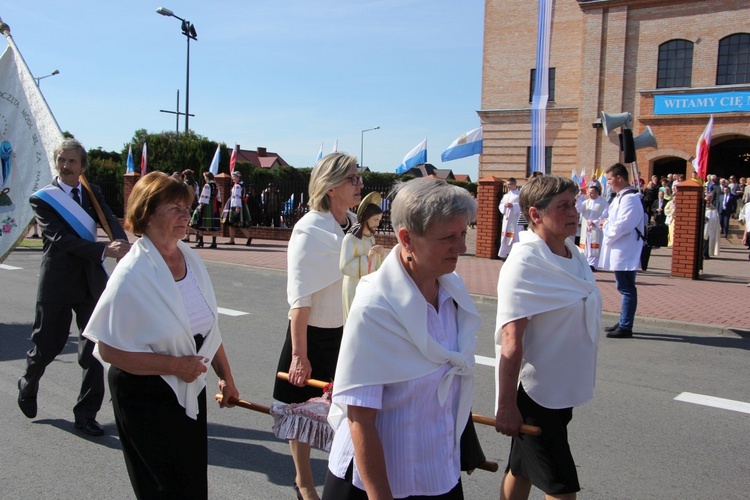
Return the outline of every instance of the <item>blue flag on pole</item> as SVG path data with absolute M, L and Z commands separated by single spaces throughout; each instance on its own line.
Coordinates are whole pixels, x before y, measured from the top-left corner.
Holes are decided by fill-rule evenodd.
M 128 154 L 126 162 L 126 173 L 133 173 L 134 171 L 134 162 L 132 154 L 132 146 L 133 145 L 129 146 Z
M 323 153 L 323 142 L 321 142 L 321 146 L 316 159 L 316 163 L 322 159 Z
M 406 172 L 417 165 L 424 164 L 427 162 L 426 138 L 421 142 L 405 156 L 401 164 L 396 168 L 396 173 L 401 174 Z
M 482 128 L 479 127 L 462 135 L 453 142 L 441 155 L 441 160 L 445 162 L 482 153 L 483 145 L 483 137 Z

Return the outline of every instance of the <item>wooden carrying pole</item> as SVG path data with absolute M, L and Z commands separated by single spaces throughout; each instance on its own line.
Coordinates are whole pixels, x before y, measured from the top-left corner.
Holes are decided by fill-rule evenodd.
M 493 418 L 477 414 L 472 414 L 472 420 L 477 423 L 494 427 L 495 425 L 495 419 Z M 520 430 L 521 433 L 533 436 L 537 436 L 541 435 L 541 430 L 539 427 L 526 424 L 522 424 Z M 306 385 L 317 388 L 322 389 L 327 385 L 327 383 L 319 380 L 311 379 L 307 379 L 305 383 Z M 277 372 L 277 378 L 288 381 L 289 377 L 288 373 L 284 372 Z
M 82 185 L 86 190 L 91 201 L 100 223 L 104 231 L 108 237 L 110 241 L 114 241 L 113 233 L 97 199 L 93 192 L 93 191 L 84 174 L 80 174 L 80 180 Z

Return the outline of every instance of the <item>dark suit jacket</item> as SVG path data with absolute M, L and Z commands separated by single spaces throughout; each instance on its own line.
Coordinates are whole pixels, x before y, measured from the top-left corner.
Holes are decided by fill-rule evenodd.
M 718 198 L 717 205 L 718 210 L 719 214 L 726 213 L 732 214 L 736 211 L 737 203 L 736 197 L 731 194 L 726 195 L 722 193 Z M 724 197 L 728 197 L 726 211 L 724 208 Z
M 653 214 L 655 224 L 665 224 L 666 216 L 663 211 L 664 208 L 669 201 L 665 199 L 661 200 L 657 199 L 652 203 L 651 207 L 651 211 Z M 663 210 L 660 212 L 656 212 L 659 208 Z M 662 203 L 662 206 L 660 207 L 660 202 Z
M 37 297 L 38 302 L 78 303 L 88 298 L 98 299 L 106 285 L 107 275 L 102 265 L 103 253 L 108 243 L 100 241 L 94 242 L 81 238 L 63 218 L 46 202 L 32 195 L 29 200 L 35 214 L 43 240 L 43 251 Z M 127 236 L 104 199 L 101 189 L 95 185 L 91 185 L 92 190 L 101 207 L 115 238 L 127 240 Z M 81 195 L 81 205 L 94 220 L 99 222 L 87 191 L 83 189 Z M 52 184 L 59 187 L 57 178 Z

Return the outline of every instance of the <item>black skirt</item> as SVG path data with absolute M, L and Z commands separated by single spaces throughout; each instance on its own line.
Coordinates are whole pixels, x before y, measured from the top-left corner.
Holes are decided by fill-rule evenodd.
M 308 358 L 312 367 L 312 372 L 310 378 L 327 382 L 333 382 L 344 327 L 330 328 L 320 328 L 308 325 L 307 334 L 307 342 Z M 302 403 L 312 398 L 322 396 L 322 390 L 311 387 L 297 387 L 286 381 L 276 378 L 274 385 L 273 398 L 278 401 L 286 403 Z M 285 342 L 280 355 L 277 371 L 288 372 L 292 358 L 291 321 L 287 330 Z
M 205 387 L 199 396 L 199 413 L 196 420 L 188 417 L 168 384 L 159 376 L 147 376 L 133 375 L 111 365 L 108 378 L 116 423 L 131 484 L 137 498 L 180 498 L 203 499 L 208 497 L 207 476 L 207 445 L 206 392 Z

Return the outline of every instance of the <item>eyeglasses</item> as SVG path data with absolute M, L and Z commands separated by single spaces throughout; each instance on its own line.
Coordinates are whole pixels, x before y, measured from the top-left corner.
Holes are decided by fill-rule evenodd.
M 363 183 L 363 177 L 360 175 L 356 174 L 345 178 L 354 186 L 358 186 L 361 183 Z

